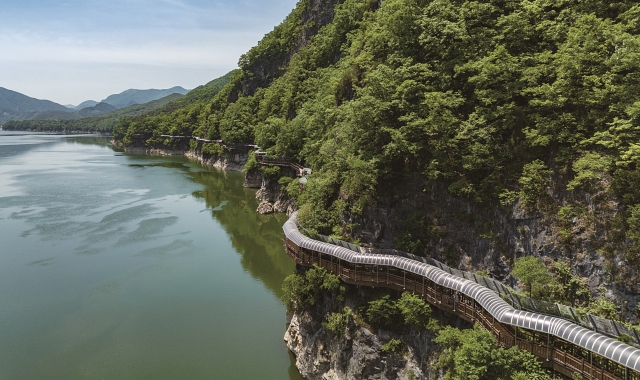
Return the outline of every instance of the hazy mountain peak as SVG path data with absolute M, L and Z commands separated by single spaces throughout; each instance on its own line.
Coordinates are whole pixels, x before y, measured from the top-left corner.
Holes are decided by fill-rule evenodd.
M 20 93 L 1 87 L 0 88 L 0 124 L 10 120 L 20 120 L 29 118 L 40 112 L 51 111 L 55 111 L 72 112 L 68 108 L 60 104 L 47 100 L 42 100 L 30 97 Z
M 77 106 L 73 107 L 76 111 L 79 111 L 85 108 L 92 107 L 98 104 L 98 102 L 93 100 L 88 100 L 81 103 Z
M 126 90 L 118 94 L 111 95 L 102 101 L 103 102 L 114 106 L 120 108 L 137 104 L 143 104 L 151 101 L 160 99 L 172 94 L 177 93 L 183 95 L 189 91 L 180 86 L 175 86 L 168 89 L 146 89 L 148 90 L 130 89 Z

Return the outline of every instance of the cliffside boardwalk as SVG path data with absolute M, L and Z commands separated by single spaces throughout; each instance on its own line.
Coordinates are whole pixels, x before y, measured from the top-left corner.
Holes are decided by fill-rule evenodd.
M 477 283 L 444 271 L 437 267 L 405 257 L 388 254 L 363 253 L 340 246 L 309 238 L 299 231 L 296 213 L 283 225 L 286 253 L 300 265 L 306 267 L 317 265 L 337 275 L 346 283 L 364 286 L 377 286 L 416 293 L 435 307 L 481 326 L 494 334 L 499 344 L 506 348 L 515 346 L 530 352 L 540 359 L 543 366 L 570 377 L 576 372 L 586 379 L 613 380 L 640 380 L 640 349 L 558 317 L 515 309 L 493 291 Z M 301 178 L 311 171 L 288 158 L 271 158 L 261 151 L 259 146 L 251 144 L 230 144 L 220 140 L 208 140 L 193 136 L 177 136 L 161 135 L 162 138 L 187 141 L 194 140 L 198 143 L 198 151 L 205 143 L 217 143 L 227 151 L 253 151 L 259 165 L 289 167 Z M 147 139 L 142 136 L 136 136 L 141 142 Z
M 227 143 L 222 140 L 213 140 L 205 139 L 194 136 L 181 136 L 161 135 L 160 137 L 167 139 L 182 140 L 193 140 L 197 142 L 200 149 L 202 144 L 210 143 L 214 143 L 219 145 L 227 151 L 240 150 L 250 152 L 248 151 L 253 151 L 256 157 L 258 164 L 262 166 L 272 166 L 287 167 L 292 169 L 298 177 L 302 177 L 312 171 L 308 168 L 304 168 L 303 166 L 291 159 L 286 157 L 269 157 L 266 152 L 262 151 L 258 145 L 252 144 L 239 144 Z
M 586 379 L 612 380 L 616 379 L 640 380 L 640 350 L 624 343 L 560 318 L 515 309 L 489 289 L 469 280 L 451 274 L 431 265 L 404 257 L 383 254 L 361 253 L 339 246 L 308 238 L 299 231 L 296 212 L 283 226 L 286 252 L 298 264 L 306 267 L 317 265 L 337 275 L 346 283 L 364 286 L 379 286 L 416 293 L 435 307 L 481 326 L 494 334 L 499 344 L 506 348 L 515 346 L 530 352 L 540 359 L 543 365 L 569 377 L 578 372 Z

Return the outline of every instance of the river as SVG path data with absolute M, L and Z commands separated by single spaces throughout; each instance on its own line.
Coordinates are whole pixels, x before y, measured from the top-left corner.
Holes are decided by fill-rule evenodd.
M 205 168 L 182 157 L 135 156 L 113 151 L 106 137 L 31 134 L 0 131 L 0 379 L 301 379 L 283 340 L 286 324 L 285 309 L 280 299 L 282 279 L 296 269 L 282 248 L 282 227 L 285 215 L 256 215 L 255 190 L 242 188 L 243 174 Z

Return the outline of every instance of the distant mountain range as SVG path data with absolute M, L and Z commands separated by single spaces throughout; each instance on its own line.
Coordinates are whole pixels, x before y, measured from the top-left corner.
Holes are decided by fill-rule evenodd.
M 69 109 L 59 104 L 46 100 L 40 100 L 26 96 L 17 92 L 0 87 L 0 124 L 10 120 L 18 120 L 31 118 L 41 112 L 52 111 L 69 112 Z
M 89 107 L 85 107 L 76 112 L 81 118 L 95 116 L 107 113 L 112 112 L 118 109 L 118 107 L 104 102 L 101 102 Z
M 59 111 L 48 111 L 42 115 L 49 117 L 47 119 L 15 120 L 7 122 L 2 126 L 4 130 L 43 132 L 62 132 L 66 131 L 77 132 L 90 132 L 111 133 L 114 127 L 121 119 L 135 117 L 157 111 L 171 104 L 181 100 L 185 95 L 175 93 L 166 97 L 143 104 L 139 104 L 119 109 L 105 103 L 100 103 L 93 107 L 84 108 L 76 113 L 63 113 Z M 79 117 L 69 119 L 65 119 L 54 113 L 76 116 L 79 114 L 93 115 L 95 116 Z M 113 111 L 99 114 L 100 108 L 107 108 L 115 110 Z
M 166 97 L 172 94 L 185 94 L 189 91 L 179 86 L 168 89 L 156 89 L 142 90 L 130 89 L 118 94 L 111 95 L 101 102 L 88 100 L 72 108 L 47 100 L 41 100 L 29 97 L 20 93 L 0 87 L 0 125 L 11 120 L 66 120 L 90 117 L 112 112 L 118 109 L 138 104 L 143 104 Z
M 105 112 L 116 107 L 115 106 L 102 102 L 93 106 L 82 109 L 74 113 L 55 111 L 47 111 L 41 115 L 49 117 L 45 119 L 36 119 L 17 121 L 10 121 L 3 124 L 3 129 L 15 131 L 50 132 L 90 132 L 111 133 L 116 125 L 126 119 L 146 120 L 145 117 L 156 117 L 172 119 L 176 115 L 184 115 L 181 110 L 186 109 L 196 110 L 200 106 L 206 106 L 233 77 L 238 74 L 240 70 L 235 70 L 213 80 L 204 85 L 199 86 L 190 91 L 185 96 L 178 93 L 173 93 L 160 99 L 115 110 L 110 112 Z M 141 91 L 124 91 L 125 101 L 145 101 L 139 96 Z M 180 87 L 166 90 L 152 90 L 148 92 L 155 96 L 162 92 L 180 91 Z M 82 118 L 78 115 L 96 115 Z M 62 118 L 69 115 L 75 118 L 69 119 Z M 84 102 L 89 105 L 93 103 Z
M 92 107 L 98 104 L 99 102 L 92 100 L 88 100 L 86 101 L 85 101 L 76 106 L 72 107 L 70 107 L 77 111 L 78 111 L 88 107 Z
M 177 93 L 183 95 L 190 91 L 178 86 L 167 89 L 156 89 L 142 90 L 130 89 L 118 94 L 111 95 L 102 101 L 103 102 L 114 106 L 118 108 L 122 108 L 137 104 L 143 104 L 155 100 L 160 99 L 172 94 Z

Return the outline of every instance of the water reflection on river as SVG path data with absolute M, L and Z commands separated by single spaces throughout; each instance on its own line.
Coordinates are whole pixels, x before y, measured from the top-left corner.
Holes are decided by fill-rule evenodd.
M 242 188 L 243 175 L 203 168 L 185 159 L 127 155 L 112 151 L 106 138 L 14 134 L 0 131 L 0 379 L 82 379 L 113 378 L 136 379 L 300 379 L 282 339 L 285 327 L 285 310 L 279 298 L 282 279 L 294 270 L 294 264 L 283 251 L 281 226 L 286 217 L 256 215 L 255 191 Z

